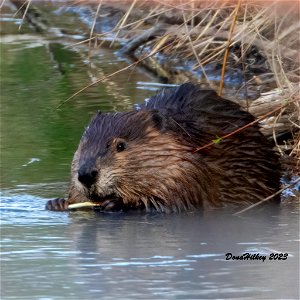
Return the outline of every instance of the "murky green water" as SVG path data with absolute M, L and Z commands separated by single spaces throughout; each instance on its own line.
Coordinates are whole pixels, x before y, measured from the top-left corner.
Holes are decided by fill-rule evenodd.
M 150 93 L 136 88 L 137 81 L 152 80 L 138 70 L 128 73 L 122 73 L 110 81 L 91 88 L 68 102 L 59 109 L 55 108 L 62 102 L 90 82 L 90 78 L 96 78 L 117 70 L 126 64 L 118 59 L 110 50 L 100 50 L 93 62 L 104 71 L 95 70 L 94 65 L 90 66 L 84 63 L 84 56 L 69 49 L 65 49 L 63 45 L 43 40 L 39 37 L 26 35 L 20 40 L 14 40 L 15 36 L 10 35 L 2 37 L 1 52 L 1 112 L 3 133 L 1 147 L 3 172 L 1 186 L 4 187 L 18 184 L 63 181 L 67 181 L 70 162 L 84 128 L 88 123 L 91 117 L 97 110 L 106 111 L 129 110 L 135 101 L 141 101 Z
M 285 203 L 279 210 L 240 217 L 218 214 L 203 216 L 199 214 L 159 215 L 98 214 L 93 212 L 50 212 L 43 209 L 48 198 L 66 195 L 70 163 L 80 137 L 91 116 L 98 110 L 111 111 L 130 109 L 133 103 L 140 102 L 154 92 L 138 88 L 137 82 L 154 80 L 138 69 L 117 75 L 108 81 L 89 89 L 58 109 L 59 104 L 88 83 L 92 78 L 111 73 L 127 65 L 109 50 L 100 50 L 94 55 L 91 66 L 86 60 L 84 50 L 65 48 L 64 39 L 50 41 L 27 30 L 22 34 L 17 34 L 14 23 L 5 24 L 7 34 L 1 36 L 1 240 L 1 299 L 216 299 L 299 299 L 299 206 Z M 230 252 L 234 255 L 258 253 L 267 257 L 265 261 L 257 260 L 225 260 L 225 254 Z M 286 260 L 269 260 L 270 253 L 289 253 Z

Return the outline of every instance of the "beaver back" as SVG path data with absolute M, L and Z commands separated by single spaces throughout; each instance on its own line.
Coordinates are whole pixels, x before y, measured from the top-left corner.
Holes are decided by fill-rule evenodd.
M 120 198 L 125 206 L 133 208 L 144 207 L 148 209 L 154 208 L 158 211 L 167 212 L 187 210 L 199 207 L 219 207 L 231 204 L 239 205 L 255 203 L 277 191 L 279 187 L 279 168 L 278 159 L 270 144 L 260 132 L 258 125 L 254 125 L 224 140 L 220 140 L 221 137 L 253 121 L 253 116 L 243 110 L 236 104 L 217 96 L 215 92 L 201 89 L 195 85 L 188 83 L 175 88 L 165 90 L 148 100 L 134 111 L 119 113 L 100 113 L 96 115 L 84 133 L 73 160 L 70 198 L 79 197 L 102 200 L 114 197 Z M 88 186 L 78 181 L 78 173 L 84 167 L 93 168 L 95 175 L 94 182 Z M 214 145 L 197 152 L 196 148 L 210 143 L 214 140 L 219 140 Z

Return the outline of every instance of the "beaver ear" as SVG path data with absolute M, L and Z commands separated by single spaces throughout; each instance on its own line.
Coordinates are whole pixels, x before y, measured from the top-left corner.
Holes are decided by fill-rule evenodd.
M 152 112 L 151 110 L 151 115 L 153 123 L 154 123 L 154 127 L 160 131 L 166 128 L 168 122 L 167 117 L 157 110 L 153 110 Z

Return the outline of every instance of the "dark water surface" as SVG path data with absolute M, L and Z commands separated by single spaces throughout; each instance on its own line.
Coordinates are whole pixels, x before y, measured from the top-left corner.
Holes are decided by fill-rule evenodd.
M 238 217 L 219 213 L 205 215 L 197 214 L 170 215 L 100 214 L 92 211 L 62 212 L 44 211 L 45 202 L 52 197 L 65 196 L 71 159 L 83 130 L 91 116 L 98 110 L 109 111 L 126 110 L 154 92 L 139 88 L 138 81 L 157 81 L 138 69 L 121 74 L 104 83 L 91 88 L 66 104 L 58 110 L 54 108 L 93 79 L 117 70 L 127 64 L 108 50 L 99 50 L 92 59 L 92 66 L 86 59 L 85 49 L 64 47 L 64 40 L 47 40 L 25 28 L 22 33 L 17 34 L 15 21 L 2 17 L 6 34 L 1 36 L 1 230 L 1 299 L 221 299 L 299 299 L 299 206 L 288 202 L 278 209 Z M 236 256 L 246 254 L 265 256 L 267 260 L 226 260 L 226 252 Z M 269 260 L 270 254 L 288 253 L 287 260 Z

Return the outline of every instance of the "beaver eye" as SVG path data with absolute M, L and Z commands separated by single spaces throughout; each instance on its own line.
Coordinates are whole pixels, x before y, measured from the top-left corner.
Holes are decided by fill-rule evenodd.
M 116 146 L 117 152 L 121 152 L 125 150 L 125 143 L 123 142 L 118 142 Z

